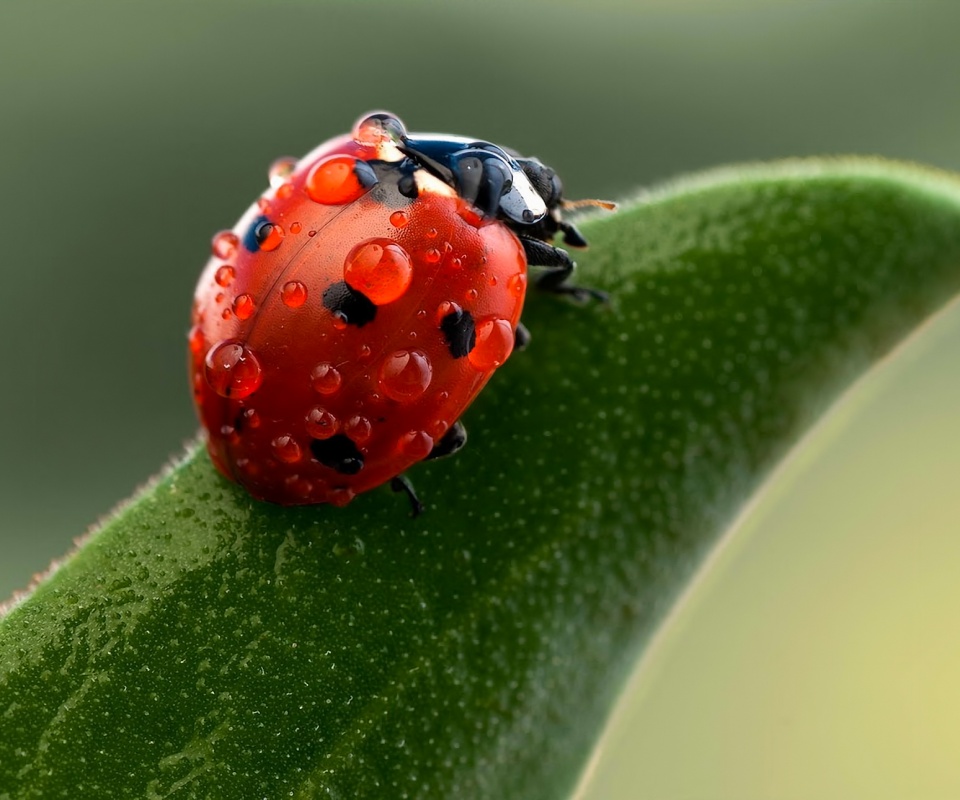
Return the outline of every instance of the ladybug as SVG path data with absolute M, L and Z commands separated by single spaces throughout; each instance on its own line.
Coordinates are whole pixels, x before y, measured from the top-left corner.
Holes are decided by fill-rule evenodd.
M 454 454 L 468 438 L 459 418 L 499 366 L 530 339 L 520 321 L 530 266 L 544 267 L 538 287 L 580 299 L 604 298 L 604 293 L 567 284 L 575 265 L 566 251 L 549 243 L 560 233 L 571 247 L 587 245 L 575 227 L 561 218 L 562 184 L 554 171 L 534 158 L 524 158 L 488 142 L 448 135 L 408 134 L 397 116 L 377 112 L 361 119 L 350 134 L 325 142 L 301 160 L 281 158 L 269 169 L 270 187 L 231 230 L 218 233 L 196 290 L 189 339 L 191 377 L 196 408 L 207 435 L 207 447 L 216 469 L 260 499 L 286 505 L 322 503 L 344 506 L 360 493 L 386 483 L 408 495 L 415 516 L 423 508 L 402 472 L 417 462 Z

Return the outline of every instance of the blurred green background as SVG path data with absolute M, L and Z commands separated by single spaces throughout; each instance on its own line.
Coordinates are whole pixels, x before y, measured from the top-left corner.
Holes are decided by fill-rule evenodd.
M 620 197 L 659 180 L 723 163 L 811 154 L 858 153 L 917 160 L 960 172 L 960 2 L 756 2 L 568 0 L 564 2 L 341 2 L 297 0 L 86 0 L 0 0 L 0 216 L 8 227 L 0 273 L 2 363 L 0 402 L 0 598 L 68 548 L 72 539 L 178 453 L 196 429 L 185 378 L 185 332 L 192 290 L 215 230 L 230 226 L 266 183 L 266 166 L 279 155 L 304 153 L 373 107 L 393 110 L 414 129 L 466 133 L 539 155 L 563 174 L 571 196 Z M 960 748 L 960 635 L 929 622 L 944 609 L 960 610 L 960 588 L 933 594 L 924 568 L 901 569 L 918 546 L 951 575 L 960 572 L 956 543 L 960 513 L 947 488 L 920 502 L 901 530 L 878 530 L 877 497 L 916 497 L 931 475 L 958 475 L 935 459 L 960 443 L 958 415 L 960 322 L 931 337 L 923 367 L 869 395 L 883 412 L 838 415 L 833 446 L 816 448 L 809 474 L 833 476 L 823 496 L 804 494 L 800 477 L 769 493 L 771 508 L 748 525 L 734 561 L 698 591 L 653 657 L 639 698 L 642 726 L 621 732 L 635 776 L 618 778 L 625 798 L 644 788 L 658 798 L 927 797 L 960 797 L 960 768 L 922 757 L 897 759 L 891 753 L 930 753 L 929 737 L 955 754 Z M 918 618 L 945 649 L 934 654 L 941 688 L 954 705 L 904 704 L 878 725 L 870 702 L 925 688 L 929 675 L 907 671 L 876 672 L 876 654 L 854 632 L 873 624 L 903 652 L 913 651 Z M 860 556 L 882 536 L 886 572 L 865 559 L 860 584 L 834 574 L 833 542 Z M 833 639 L 812 636 L 854 600 L 862 616 L 846 616 Z M 894 764 L 915 766 L 915 793 L 888 779 Z M 821 665 L 821 681 L 789 682 L 807 663 L 796 652 Z M 931 394 L 954 399 L 942 414 L 916 413 Z M 803 603 L 779 587 L 807 588 L 815 580 L 817 603 Z M 870 450 L 879 440 L 896 444 L 887 463 Z M 867 685 L 873 690 L 851 707 L 836 701 Z M 748 614 L 763 606 L 768 634 Z M 901 731 L 903 740 L 869 738 L 888 729 Z M 768 699 L 791 694 L 790 713 Z M 754 737 L 729 723 L 749 717 Z M 793 542 L 790 558 L 770 542 Z M 785 519 L 800 529 L 788 537 Z

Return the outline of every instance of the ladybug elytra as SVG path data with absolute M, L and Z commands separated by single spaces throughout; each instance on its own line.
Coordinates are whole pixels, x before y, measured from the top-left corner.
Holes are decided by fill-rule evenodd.
M 417 462 L 455 453 L 467 438 L 460 417 L 495 371 L 530 336 L 520 322 L 530 266 L 543 267 L 537 286 L 583 299 L 604 294 L 565 283 L 575 266 L 566 251 L 550 244 L 559 233 L 571 247 L 587 244 L 574 226 L 561 218 L 562 184 L 553 170 L 532 158 L 523 158 L 488 142 L 453 136 L 408 134 L 397 116 L 378 112 L 360 119 L 350 135 L 327 141 L 301 160 L 280 159 L 270 168 L 270 187 L 231 230 L 218 233 L 196 290 L 189 341 L 193 393 L 211 457 L 219 471 L 260 499 L 287 505 L 316 503 L 347 504 L 356 494 L 386 483 L 408 494 L 415 514 L 422 508 L 402 472 Z

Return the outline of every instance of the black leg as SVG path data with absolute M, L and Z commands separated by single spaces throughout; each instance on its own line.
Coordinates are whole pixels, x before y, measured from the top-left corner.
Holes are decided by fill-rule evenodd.
M 407 478 L 402 474 L 393 478 L 390 483 L 390 488 L 397 493 L 402 492 L 406 494 L 410 503 L 411 509 L 411 517 L 416 518 L 424 511 L 424 507 L 417 496 L 413 487 Z
M 566 251 L 539 240 L 521 236 L 520 240 L 524 248 L 528 263 L 531 267 L 545 267 L 546 271 L 541 275 L 536 284 L 539 289 L 559 294 L 571 295 L 578 301 L 584 302 L 592 298 L 605 303 L 609 302 L 609 296 L 605 292 L 585 287 L 572 286 L 565 283 L 575 270 L 575 264 Z
M 467 441 L 467 433 L 465 427 L 458 419 L 447 431 L 441 439 L 437 442 L 432 450 L 424 460 L 431 460 L 452 455 L 464 447 Z
M 531 340 L 531 335 L 528 329 L 520 321 L 515 330 L 515 336 L 514 351 L 517 352 L 524 350 L 528 345 Z
M 569 223 L 562 220 L 558 222 L 558 229 L 564 233 L 564 243 L 568 246 L 582 248 L 587 247 L 587 242 L 583 236 L 576 227 Z

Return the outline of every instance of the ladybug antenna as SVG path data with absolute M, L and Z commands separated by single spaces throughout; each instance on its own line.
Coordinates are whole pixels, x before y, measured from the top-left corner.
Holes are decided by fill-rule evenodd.
M 572 201 L 568 200 L 564 200 L 560 203 L 563 209 L 568 210 L 589 206 L 598 207 L 610 211 L 614 211 L 617 207 L 615 202 L 596 199 L 581 199 Z

